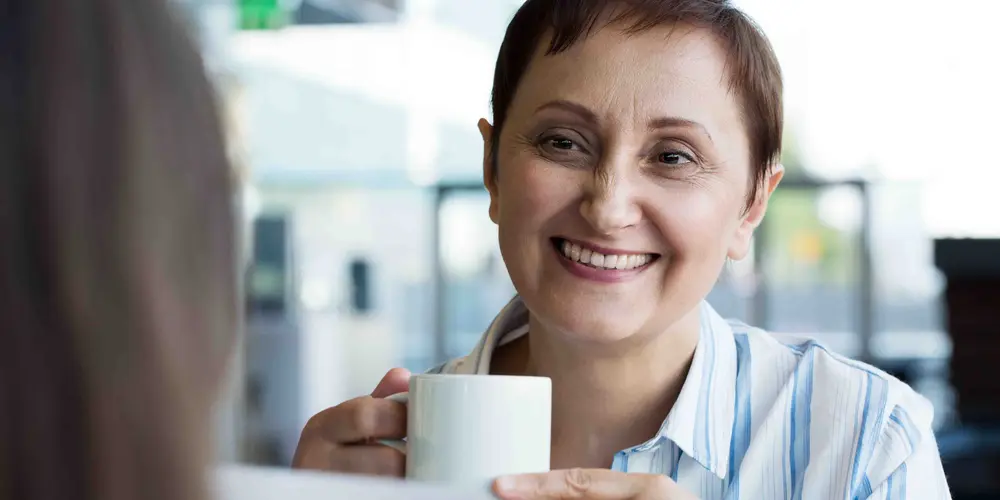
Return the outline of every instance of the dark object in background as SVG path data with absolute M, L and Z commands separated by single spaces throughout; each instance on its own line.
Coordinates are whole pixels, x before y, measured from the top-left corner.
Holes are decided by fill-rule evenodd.
M 947 281 L 945 296 L 947 312 L 947 329 L 953 344 L 951 367 L 951 379 L 956 391 L 958 412 L 963 423 L 991 424 L 1000 423 L 1000 379 L 996 372 L 1000 364 L 1000 254 L 1000 239 L 944 239 L 935 241 L 935 264 L 945 274 Z
M 289 277 L 290 265 L 290 242 L 287 218 L 282 215 L 265 215 L 257 218 L 253 225 L 252 264 L 246 281 L 247 289 L 248 313 L 260 315 L 285 315 L 288 311 L 291 281 Z
M 941 432 L 938 437 L 942 459 L 954 499 L 1000 498 L 1000 377 L 997 372 L 1000 362 L 1000 254 L 1000 239 L 941 239 L 935 241 L 935 264 L 944 274 L 947 280 L 945 295 L 947 314 L 946 327 L 953 344 L 950 373 L 957 400 L 956 409 L 962 427 Z
M 372 309 L 371 290 L 371 264 L 366 260 L 362 258 L 358 258 L 353 260 L 350 264 L 351 306 L 352 311 L 356 314 L 366 314 L 370 313 Z

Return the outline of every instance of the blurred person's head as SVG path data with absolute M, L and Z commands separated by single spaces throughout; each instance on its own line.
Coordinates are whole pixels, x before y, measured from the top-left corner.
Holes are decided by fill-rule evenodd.
M 202 496 L 204 467 L 210 458 L 209 417 L 238 320 L 231 178 L 212 93 L 196 49 L 161 0 L 16 1 L 0 3 L 0 248 L 0 499 L 196 499 Z
M 781 73 L 775 54 L 763 33 L 747 16 L 724 0 L 527 0 L 509 24 L 497 61 L 492 98 L 494 123 L 479 122 L 484 141 L 484 178 L 491 197 L 490 217 L 499 225 L 500 246 L 514 285 L 537 322 L 558 333 L 601 343 L 644 338 L 666 331 L 683 319 L 696 323 L 696 306 L 713 287 L 727 259 L 739 260 L 748 253 L 754 228 L 762 221 L 770 194 L 783 173 L 778 163 L 783 122 Z M 594 268 L 615 268 L 617 272 L 594 272 Z

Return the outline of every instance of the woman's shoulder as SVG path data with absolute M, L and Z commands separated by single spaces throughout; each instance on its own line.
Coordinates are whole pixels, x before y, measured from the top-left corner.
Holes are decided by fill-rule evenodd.
M 897 404 L 912 408 L 910 412 L 925 413 L 931 410 L 929 401 L 896 377 L 873 365 L 842 355 L 821 341 L 809 336 L 772 333 L 737 321 L 728 321 L 735 335 L 746 335 L 755 357 L 765 365 L 787 367 L 784 371 L 789 382 L 799 378 L 811 385 L 812 390 L 827 394 L 838 387 L 849 388 L 861 399 L 875 398 L 869 404 L 885 399 L 885 404 Z
M 815 446 L 855 454 L 861 468 L 874 480 L 879 477 L 884 478 L 918 448 L 934 440 L 932 423 L 934 410 L 930 401 L 897 378 L 874 366 L 839 354 L 814 338 L 775 334 L 737 322 L 730 322 L 735 336 L 744 335 L 752 353 L 750 370 L 770 387 L 774 404 L 792 405 L 791 400 L 798 404 L 798 409 L 790 411 L 810 422 L 813 429 L 824 429 L 812 434 Z M 769 387 L 755 386 L 751 389 L 769 392 Z

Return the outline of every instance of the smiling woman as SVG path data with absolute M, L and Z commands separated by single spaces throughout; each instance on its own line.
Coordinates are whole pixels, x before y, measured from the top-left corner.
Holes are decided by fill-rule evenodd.
M 557 334 L 607 341 L 631 339 L 633 344 L 680 336 L 660 334 L 669 329 L 692 329 L 698 318 L 697 306 L 712 287 L 726 258 L 739 259 L 746 255 L 752 231 L 764 214 L 767 197 L 782 173 L 774 164 L 780 135 L 780 75 L 773 56 L 732 63 L 729 46 L 748 42 L 717 36 L 713 30 L 664 15 L 663 25 L 638 26 L 638 5 L 599 11 L 597 2 L 585 2 L 577 9 L 563 9 L 548 38 L 530 46 L 535 59 L 519 67 L 518 40 L 510 35 L 542 30 L 542 26 L 531 26 L 544 2 L 528 2 L 512 23 L 500 55 L 494 93 L 495 126 L 480 124 L 486 143 L 485 176 L 493 200 L 490 215 L 500 228 L 500 243 L 513 283 L 536 319 Z M 580 273 L 564 273 L 565 269 L 606 267 L 606 255 L 641 255 L 650 263 L 613 288 L 577 282 Z M 581 249 L 580 265 L 566 266 L 561 252 L 552 252 L 551 241 L 573 240 Z M 726 10 L 711 2 L 689 2 L 705 16 L 722 16 Z M 623 273 L 587 272 L 591 281 L 604 282 Z M 772 103 L 767 114 L 746 111 L 747 103 Z M 763 55 L 771 53 L 763 38 L 747 37 Z M 738 82 L 726 68 L 744 68 Z M 607 27 L 584 34 L 580 29 L 590 25 Z M 574 293 L 553 293 L 566 288 Z
M 501 479 L 496 491 L 505 498 L 869 498 L 946 498 L 948 493 L 931 427 L 932 410 L 926 400 L 899 381 L 871 367 L 837 356 L 810 340 L 782 339 L 735 321 L 724 321 L 705 300 L 726 261 L 743 259 L 781 176 L 782 87 L 780 67 L 766 38 L 751 20 L 724 0 L 527 0 L 509 24 L 496 66 L 493 93 L 493 124 L 482 118 L 484 180 L 490 196 L 489 217 L 498 226 L 499 246 L 518 295 L 501 311 L 472 353 L 434 369 L 441 373 L 549 376 L 553 388 L 551 473 Z M 382 421 L 398 410 L 371 400 L 355 400 L 318 416 L 303 434 L 299 455 L 318 458 L 299 465 L 344 470 L 371 470 L 375 452 L 368 447 L 313 443 L 323 427 L 340 428 L 363 405 Z M 391 371 L 374 395 L 391 393 L 401 374 Z M 394 474 L 402 471 L 398 464 L 379 468 Z

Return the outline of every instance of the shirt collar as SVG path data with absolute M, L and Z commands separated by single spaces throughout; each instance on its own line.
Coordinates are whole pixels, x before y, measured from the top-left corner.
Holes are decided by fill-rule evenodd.
M 720 478 L 725 478 L 729 468 L 729 457 L 734 417 L 737 364 L 736 348 L 732 328 L 707 302 L 702 302 L 700 317 L 700 337 L 689 371 L 677 400 L 657 434 L 672 441 L 685 453 Z
M 515 295 L 501 310 L 490 324 L 485 333 L 470 354 L 460 361 L 454 369 L 454 373 L 461 374 L 488 374 L 493 350 L 498 346 L 505 344 L 526 334 L 528 330 L 528 311 L 520 297 Z
M 657 434 L 652 440 L 629 451 L 636 451 L 654 446 L 664 439 L 670 440 L 687 455 L 720 478 L 726 478 L 729 466 L 729 454 L 734 416 L 737 358 L 732 328 L 706 301 L 700 304 L 700 337 L 689 371 L 677 400 Z M 528 311 L 519 296 L 515 296 L 495 318 L 473 351 L 456 365 L 453 373 L 476 374 L 488 374 L 491 356 L 495 347 L 511 341 L 527 333 Z

